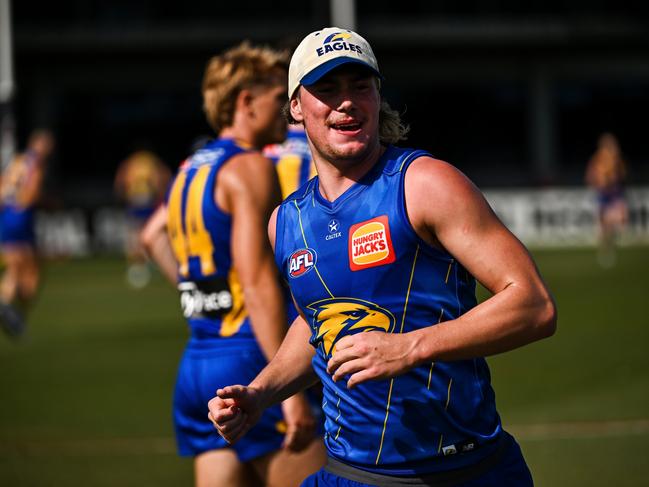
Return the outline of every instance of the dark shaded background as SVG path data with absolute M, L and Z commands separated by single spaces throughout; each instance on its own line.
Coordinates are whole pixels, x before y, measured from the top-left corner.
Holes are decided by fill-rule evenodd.
M 385 77 L 384 94 L 412 127 L 407 145 L 421 147 L 461 168 L 481 187 L 581 185 L 584 167 L 601 132 L 610 131 L 617 135 L 631 170 L 631 184 L 649 183 L 646 119 L 649 109 L 649 2 L 469 0 L 461 1 L 374 0 L 357 2 L 357 30 L 371 41 Z M 271 2 L 145 1 L 118 0 L 109 2 L 12 2 L 16 91 L 14 103 L 20 149 L 32 127 L 50 126 L 59 142 L 48 180 L 49 205 L 94 208 L 112 202 L 112 180 L 117 164 L 139 145 L 149 145 L 173 168 L 185 157 L 196 137 L 210 132 L 201 112 L 200 81 L 208 57 L 244 39 L 276 45 L 293 44 L 309 32 L 330 24 L 328 2 L 320 0 Z

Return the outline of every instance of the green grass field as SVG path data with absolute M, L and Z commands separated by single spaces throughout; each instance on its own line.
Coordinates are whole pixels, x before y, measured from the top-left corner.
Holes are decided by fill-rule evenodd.
M 176 457 L 171 420 L 171 397 L 176 367 L 187 333 L 178 311 L 176 293 L 159 277 L 144 290 L 136 291 L 124 286 L 122 261 L 107 258 L 47 263 L 42 292 L 30 318 L 30 329 L 24 340 L 14 344 L 0 334 L 0 486 L 175 486 L 192 484 L 192 461 Z M 618 266 L 608 271 L 598 268 L 593 250 L 537 251 L 536 259 L 558 302 L 560 327 L 554 337 L 513 352 L 489 359 L 503 424 L 519 438 L 538 486 L 649 486 L 649 284 L 645 275 L 649 269 L 649 248 L 627 248 L 620 253 Z

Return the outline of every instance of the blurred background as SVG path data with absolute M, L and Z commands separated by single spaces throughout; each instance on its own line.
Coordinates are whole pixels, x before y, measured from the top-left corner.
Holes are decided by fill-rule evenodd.
M 49 128 L 57 141 L 49 163 L 37 219 L 37 243 L 45 260 L 43 286 L 30 318 L 27 336 L 18 344 L 0 337 L 0 485 L 191 485 L 191 462 L 175 457 L 170 412 L 175 369 L 186 335 L 174 291 L 156 273 L 148 286 L 138 289 L 126 286 L 122 254 L 127 236 L 125 212 L 113 189 L 117 168 L 133 151 L 144 148 L 155 153 L 172 173 L 199 138 L 212 135 L 202 113 L 200 89 L 203 70 L 209 57 L 243 40 L 292 48 L 305 34 L 328 25 L 354 28 L 371 42 L 385 78 L 383 94 L 412 128 L 406 145 L 425 149 L 460 168 L 480 187 L 505 223 L 530 247 L 559 304 L 559 332 L 549 340 L 490 360 L 503 423 L 519 438 L 539 486 L 649 485 L 649 354 L 645 353 L 649 344 L 649 146 L 645 120 L 649 111 L 649 3 L 637 1 L 416 0 L 240 2 L 173 1 L 49 2 L 1 0 L 0 39 L 3 55 L 1 84 L 3 165 L 13 149 L 22 151 L 33 129 Z M 614 265 L 602 266 L 597 257 L 597 209 L 594 193 L 584 185 L 586 167 L 603 132 L 616 135 L 627 169 L 628 221 Z

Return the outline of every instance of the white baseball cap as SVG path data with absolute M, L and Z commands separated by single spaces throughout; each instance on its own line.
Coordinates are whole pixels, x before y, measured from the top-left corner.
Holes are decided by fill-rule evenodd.
M 290 61 L 288 77 L 288 92 L 289 100 L 294 95 L 300 84 L 307 86 L 314 84 L 327 73 L 342 64 L 353 63 L 364 65 L 381 78 L 377 61 L 369 44 L 363 37 L 353 31 L 336 27 L 330 27 L 308 34 L 297 47 Z

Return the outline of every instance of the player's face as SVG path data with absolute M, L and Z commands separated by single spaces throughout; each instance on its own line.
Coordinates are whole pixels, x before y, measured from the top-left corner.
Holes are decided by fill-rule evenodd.
M 278 74 L 273 79 L 272 85 L 268 85 L 252 90 L 253 96 L 250 107 L 251 119 L 251 125 L 255 133 L 256 145 L 260 147 L 269 144 L 282 142 L 285 138 L 286 134 L 287 126 L 285 118 L 282 114 L 282 108 L 285 102 L 287 95 L 287 77 L 285 73 Z
M 308 87 L 300 86 L 300 95 L 291 101 L 291 113 L 296 120 L 303 122 L 307 132 L 317 152 L 329 161 L 344 160 L 358 160 L 364 158 L 379 146 L 378 128 L 379 124 L 380 96 L 376 79 L 370 71 L 362 67 L 348 64 L 334 70 L 313 85 Z

